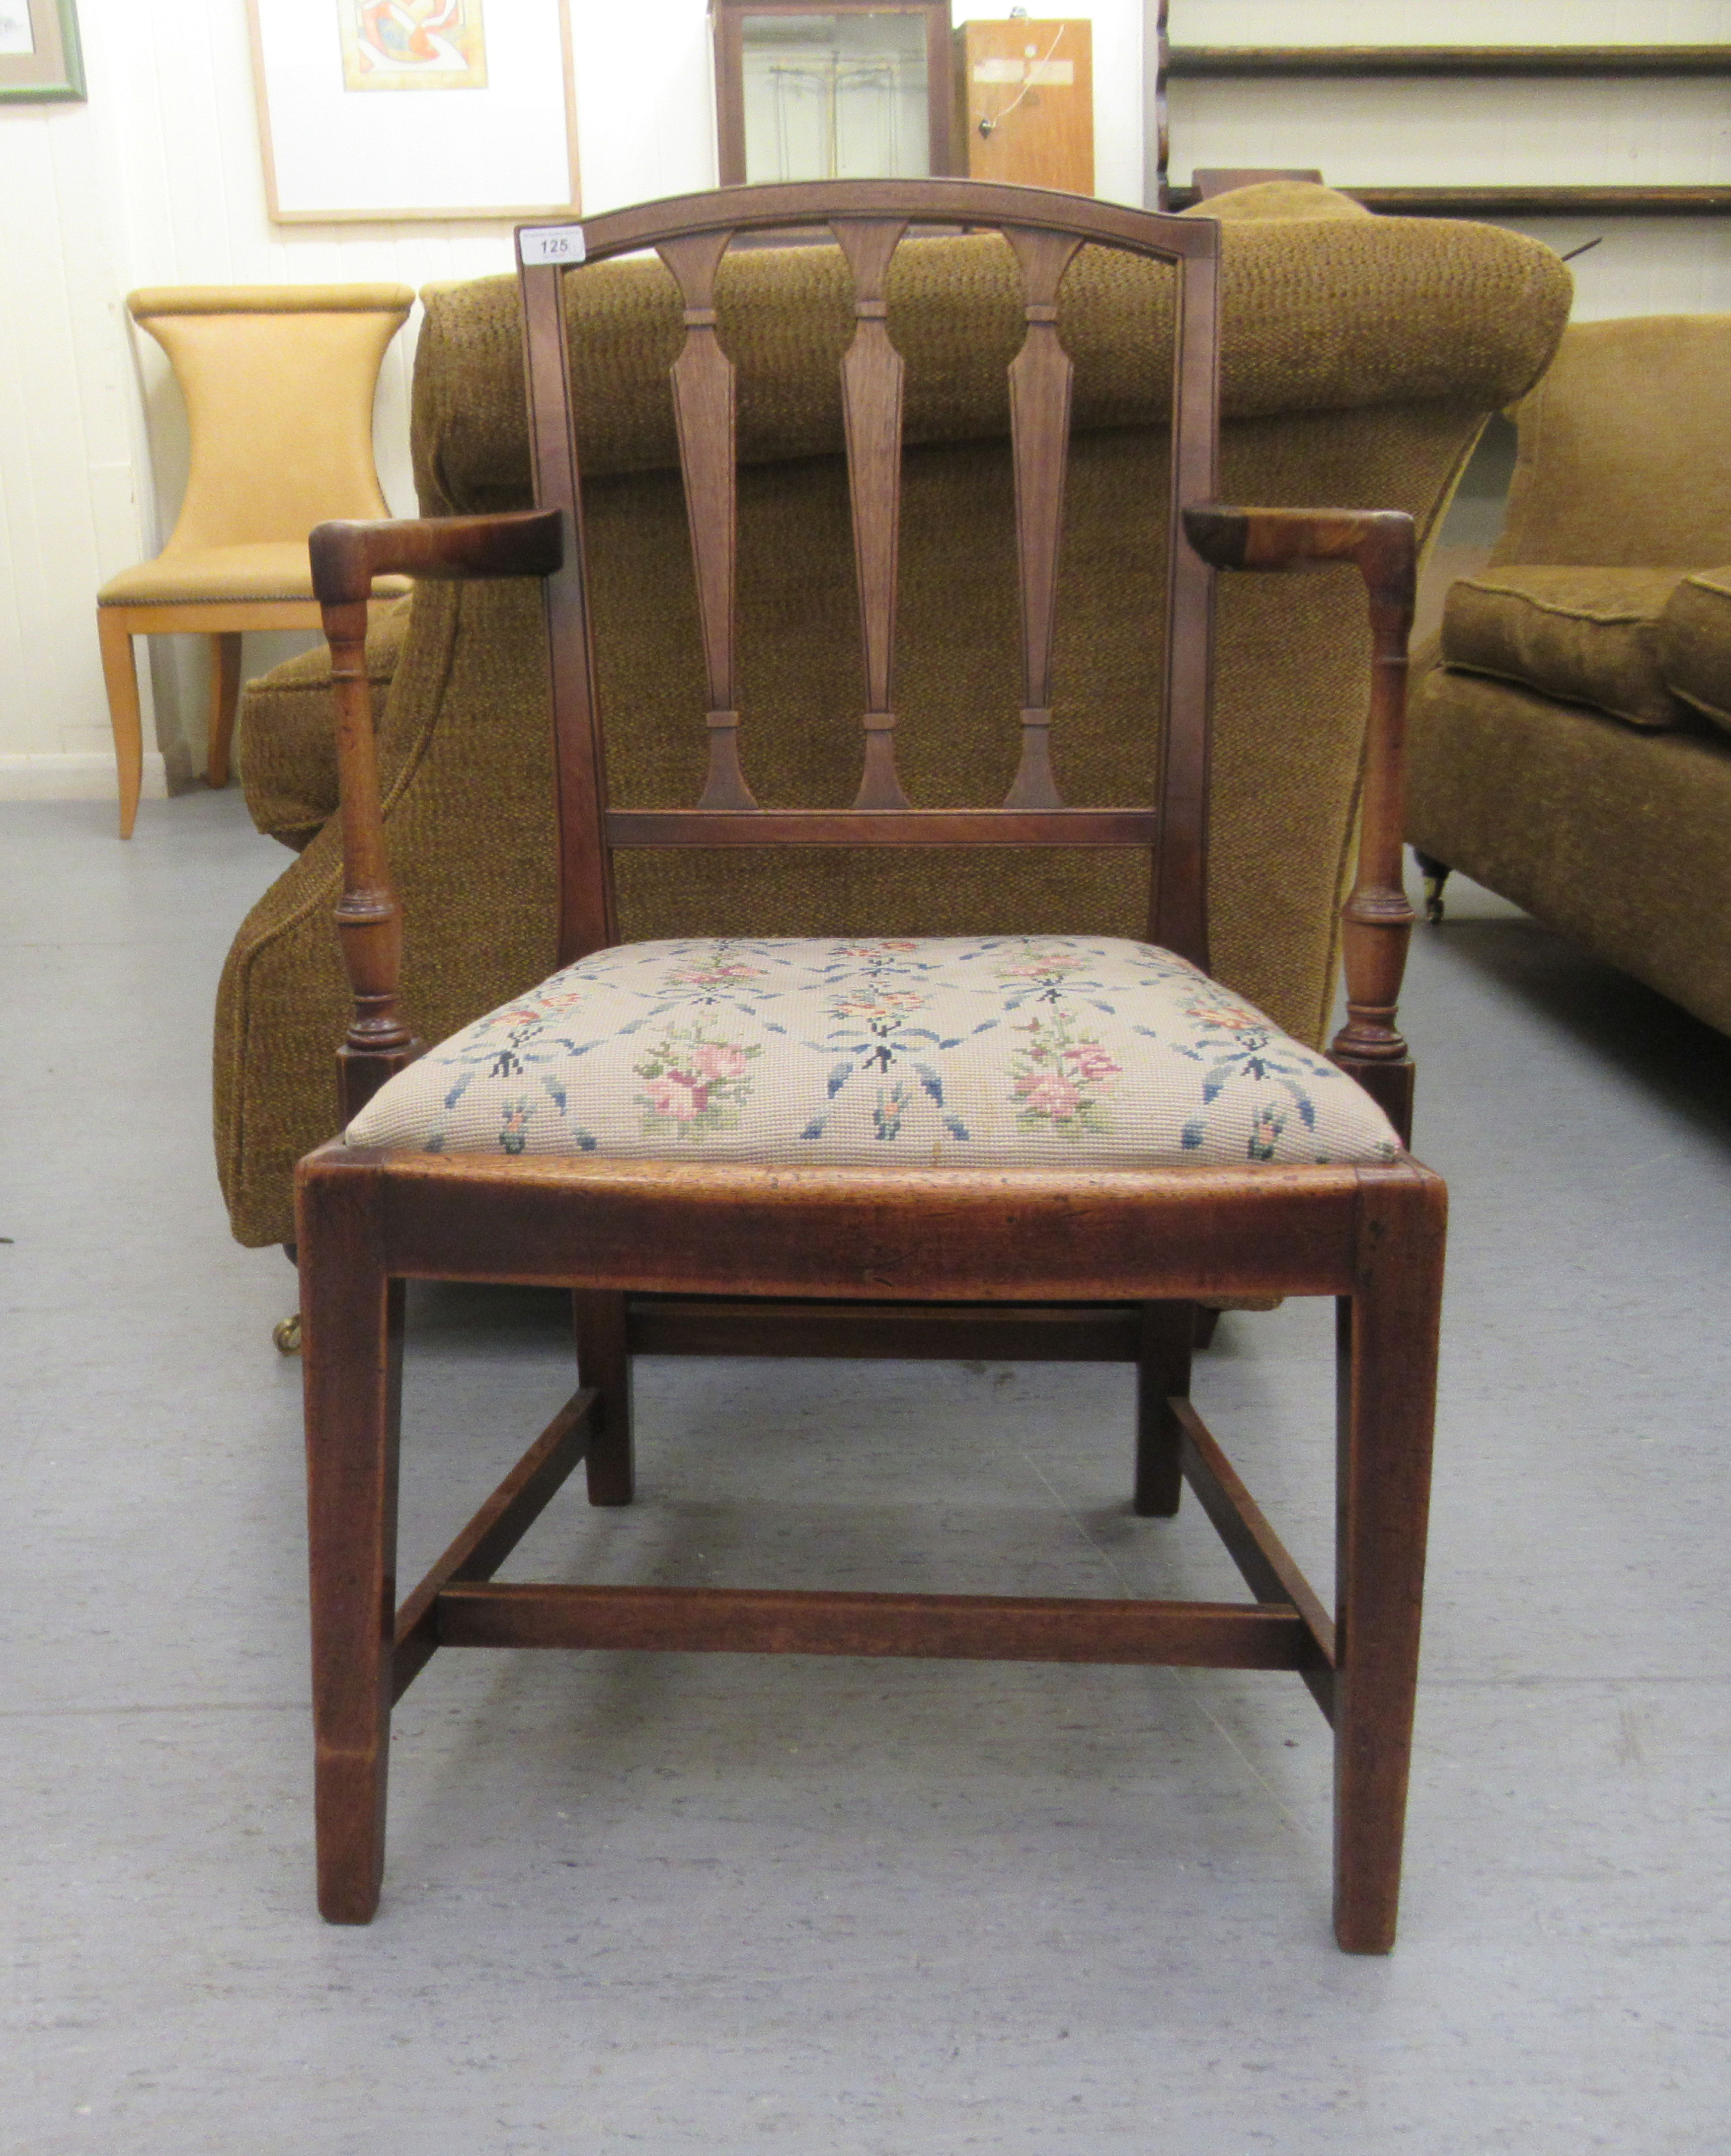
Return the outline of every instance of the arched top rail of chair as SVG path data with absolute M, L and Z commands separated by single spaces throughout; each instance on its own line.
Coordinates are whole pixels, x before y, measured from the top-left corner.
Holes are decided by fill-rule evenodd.
M 1167 215 L 1049 189 L 954 179 L 800 182 L 722 188 L 649 203 L 589 218 L 533 220 L 517 228 L 520 261 L 523 234 L 568 228 L 581 234 L 583 254 L 563 266 L 651 248 L 665 239 L 704 231 L 739 233 L 820 226 L 837 218 L 896 217 L 941 224 L 1032 226 L 1170 260 L 1208 261 L 1219 255 L 1218 225 L 1213 219 Z
M 380 284 L 229 285 L 142 288 L 128 295 L 126 306 L 135 321 L 162 316 L 232 314 L 376 312 L 407 314 L 415 299 L 413 289 L 402 284 Z

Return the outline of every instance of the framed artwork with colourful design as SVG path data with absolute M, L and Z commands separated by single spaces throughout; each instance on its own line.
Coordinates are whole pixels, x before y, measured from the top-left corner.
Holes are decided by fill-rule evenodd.
M 568 0 L 249 0 L 267 203 L 273 221 L 286 223 L 509 219 L 573 213 L 579 202 Z
M 74 0 L 0 0 L 0 102 L 44 102 L 82 100 L 86 95 Z

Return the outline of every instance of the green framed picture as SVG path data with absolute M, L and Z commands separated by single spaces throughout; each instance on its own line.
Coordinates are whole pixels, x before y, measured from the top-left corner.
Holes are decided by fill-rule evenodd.
M 0 0 L 0 101 L 33 102 L 80 100 L 86 95 L 74 0 Z

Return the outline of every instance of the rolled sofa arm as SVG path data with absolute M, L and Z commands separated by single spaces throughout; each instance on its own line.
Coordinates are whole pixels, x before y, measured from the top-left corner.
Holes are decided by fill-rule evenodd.
M 309 544 L 314 588 L 331 651 L 344 862 L 343 891 L 335 916 L 355 1008 L 339 1056 L 339 1080 L 344 1117 L 350 1121 L 385 1081 L 419 1052 L 398 1009 L 402 963 L 401 911 L 389 873 L 384 841 L 369 686 L 364 662 L 368 601 L 374 577 L 388 572 L 441 579 L 547 576 L 563 562 L 563 521 L 558 511 L 528 511 L 446 519 L 326 522 L 312 531 Z
M 1415 520 L 1400 511 L 1241 508 L 1206 504 L 1183 511 L 1185 533 L 1195 552 L 1219 569 L 1300 571 L 1350 560 L 1366 585 L 1374 646 L 1357 871 L 1342 917 L 1348 1017 L 1330 1045 L 1329 1056 L 1372 1093 L 1406 1142 L 1410 1142 L 1414 1066 L 1396 1024 L 1398 998 L 1415 916 L 1405 894 L 1403 868 L 1405 726 L 1408 654 L 1417 577 Z

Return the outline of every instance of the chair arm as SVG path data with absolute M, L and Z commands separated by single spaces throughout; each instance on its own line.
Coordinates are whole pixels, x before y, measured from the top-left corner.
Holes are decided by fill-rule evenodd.
M 326 522 L 312 531 L 309 544 L 313 579 L 331 657 L 344 865 L 343 891 L 336 912 L 341 946 L 354 997 L 354 1011 L 339 1055 L 339 1086 L 346 1122 L 420 1050 L 398 1010 L 402 949 L 401 912 L 387 860 L 364 647 L 372 580 L 382 573 L 406 573 L 423 578 L 547 576 L 562 566 L 563 521 L 558 511 L 535 511 L 434 520 Z
M 1349 560 L 1359 568 L 1367 588 L 1373 646 L 1359 852 L 1354 884 L 1343 912 L 1343 941 L 1348 1018 L 1329 1047 L 1330 1057 L 1360 1081 L 1389 1114 L 1405 1141 L 1410 1137 L 1413 1065 L 1395 1022 L 1414 915 L 1404 886 L 1404 742 L 1408 654 L 1416 578 L 1416 542 L 1413 518 L 1400 511 L 1240 508 L 1209 505 L 1184 510 L 1185 532 L 1194 549 L 1215 567 L 1272 571 L 1304 570 Z
M 436 579 L 547 576 L 562 566 L 562 518 L 557 511 L 544 511 L 429 519 L 324 522 L 313 530 L 309 542 L 315 594 L 324 606 L 366 602 L 373 577 L 393 573 Z

